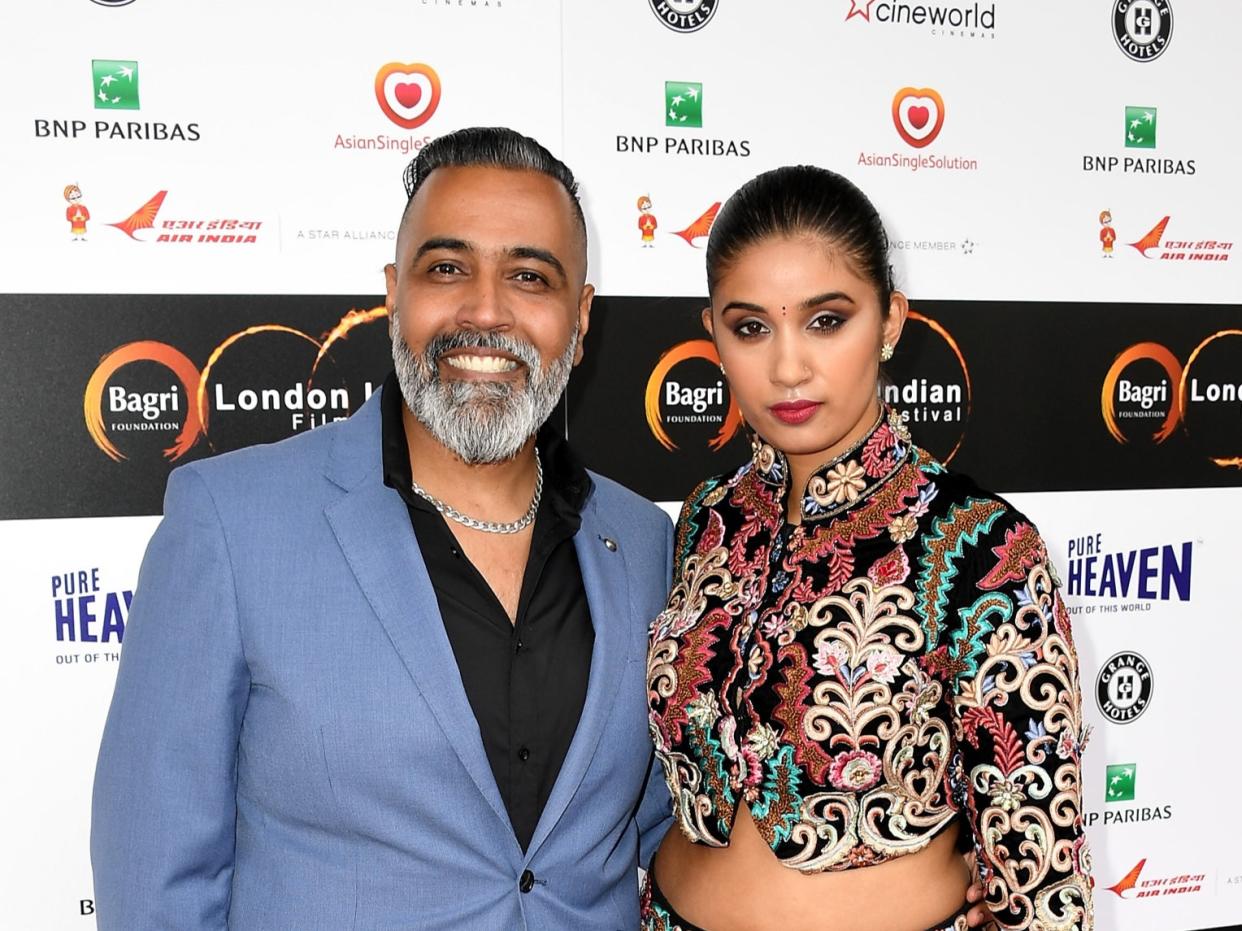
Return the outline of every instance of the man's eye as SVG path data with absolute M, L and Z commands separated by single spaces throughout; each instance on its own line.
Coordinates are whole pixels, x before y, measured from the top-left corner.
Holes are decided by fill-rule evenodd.
M 536 272 L 528 270 L 523 270 L 516 273 L 515 278 L 523 283 L 542 284 L 546 284 L 546 280 L 543 276 Z
M 430 271 L 435 274 L 450 275 L 456 273 L 458 270 L 456 266 L 448 262 L 439 262 L 430 267 Z

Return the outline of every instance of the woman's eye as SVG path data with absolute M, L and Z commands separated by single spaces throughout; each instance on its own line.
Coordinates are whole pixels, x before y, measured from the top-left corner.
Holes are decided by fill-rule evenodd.
M 832 314 L 822 314 L 813 319 L 810 326 L 813 329 L 824 331 L 831 331 L 840 327 L 845 321 L 843 318 Z
M 752 320 L 743 322 L 736 327 L 734 331 L 737 336 L 744 339 L 757 337 L 766 332 L 766 327 L 757 321 Z

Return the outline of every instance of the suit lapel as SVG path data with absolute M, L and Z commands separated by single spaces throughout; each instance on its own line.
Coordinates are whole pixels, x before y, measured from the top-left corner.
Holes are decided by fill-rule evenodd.
M 625 555 L 618 537 L 600 520 L 592 497 L 583 508 L 581 525 L 574 541 L 595 634 L 587 692 L 575 734 L 526 853 L 528 863 L 559 821 L 590 766 L 598 746 L 629 656 L 631 615 Z
M 512 829 L 488 761 L 476 719 L 469 704 L 454 655 L 438 609 L 438 602 L 410 524 L 407 508 L 396 493 L 381 482 L 380 469 L 378 404 L 369 404 L 350 421 L 360 420 L 358 433 L 341 430 L 328 476 L 349 490 L 324 511 L 353 574 L 415 684 L 475 784 L 513 839 Z M 359 480 L 358 460 L 369 458 L 361 453 L 373 452 L 371 471 Z M 368 420 L 373 429 L 363 432 Z

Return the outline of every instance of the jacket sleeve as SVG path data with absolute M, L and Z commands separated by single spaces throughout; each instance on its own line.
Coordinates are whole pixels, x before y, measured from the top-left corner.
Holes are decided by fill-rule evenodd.
M 1089 931 L 1093 926 L 1089 854 L 1082 815 L 1081 753 L 1087 736 L 1083 725 L 1077 656 L 1071 635 L 1070 622 L 1046 548 L 1035 527 L 1016 512 L 1004 507 L 980 523 L 974 544 L 962 554 L 963 569 L 953 601 L 958 617 L 947 621 L 938 652 L 950 679 L 954 731 L 962 762 L 959 776 L 979 869 L 990 907 L 1001 928 L 1041 931 Z
M 227 924 L 234 859 L 238 741 L 250 683 L 242 649 L 233 574 L 222 525 L 207 487 L 192 466 L 172 472 L 165 497 L 165 515 L 146 551 L 126 630 L 115 689 L 102 740 L 93 791 L 91 850 L 98 927 L 103 931 L 142 931 L 180 927 L 223 930 Z
M 646 870 L 655 852 L 672 823 L 672 802 L 660 762 L 652 752 L 637 818 L 639 833 L 639 866 Z M 671 586 L 673 567 L 673 526 L 667 519 L 664 526 L 664 568 L 665 595 Z

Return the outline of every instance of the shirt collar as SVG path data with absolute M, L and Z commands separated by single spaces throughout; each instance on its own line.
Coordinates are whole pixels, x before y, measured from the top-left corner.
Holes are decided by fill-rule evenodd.
M 909 458 L 912 447 L 910 434 L 899 413 L 887 405 L 883 405 L 876 421 L 864 436 L 848 449 L 814 469 L 800 493 L 800 515 L 803 520 L 821 520 L 843 512 L 866 500 L 888 481 Z M 788 492 L 789 468 L 786 455 L 758 437 L 752 441 L 752 465 L 756 477 L 776 490 L 783 501 Z
M 549 423 L 544 423 L 536 437 L 536 445 L 544 470 L 545 499 L 559 517 L 577 520 L 593 486 L 589 475 L 573 453 L 566 441 Z M 384 483 L 398 492 L 408 505 L 424 510 L 433 510 L 431 504 L 411 489 L 412 474 L 402 412 L 404 401 L 395 373 L 390 371 L 381 389 L 381 422 Z

